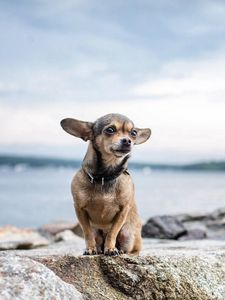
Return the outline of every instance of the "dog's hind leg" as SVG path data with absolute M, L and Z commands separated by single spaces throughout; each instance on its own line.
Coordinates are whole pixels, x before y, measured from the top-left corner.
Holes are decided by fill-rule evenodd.
M 121 229 L 117 237 L 117 242 L 116 244 L 118 249 L 120 253 L 121 254 L 125 253 L 129 253 L 132 251 L 134 242 L 134 236 L 128 225 L 124 225 Z
M 125 253 L 129 254 L 138 255 L 141 249 L 142 243 L 141 235 L 139 232 L 135 232 L 135 234 L 131 228 L 130 228 L 128 224 L 125 224 L 121 229 L 117 237 L 117 247 L 120 253 L 121 254 Z
M 140 252 L 142 248 L 142 242 L 141 233 L 138 233 L 135 237 L 134 239 L 133 248 L 130 253 L 130 254 L 135 255 L 139 255 Z

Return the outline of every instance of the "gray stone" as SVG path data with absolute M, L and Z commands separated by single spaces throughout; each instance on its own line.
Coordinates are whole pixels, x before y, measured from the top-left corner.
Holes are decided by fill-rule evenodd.
M 225 207 L 222 207 L 218 209 L 209 214 L 208 213 L 207 219 L 210 220 L 210 219 L 213 220 L 220 220 L 225 218 Z
M 79 223 L 74 224 L 73 222 L 59 221 L 58 222 L 46 224 L 39 228 L 38 230 L 42 235 L 47 236 L 54 236 L 64 231 L 69 230 L 73 232 L 75 234 L 81 237 L 83 237 L 83 232 L 81 227 Z
M 206 219 L 208 215 L 204 213 L 196 212 L 194 213 L 182 214 L 178 214 L 174 215 L 178 220 L 185 223 L 186 222 L 195 222 L 200 221 L 200 222 L 205 220 Z
M 205 230 L 199 229 L 192 229 L 188 230 L 186 234 L 180 237 L 179 240 L 199 240 L 207 238 L 207 234 Z
M 83 299 L 82 295 L 75 289 L 75 287 L 67 283 L 62 280 L 53 272 L 42 264 L 28 258 L 8 255 L 3 255 L 5 256 L 0 256 L 0 300 L 27 300 L 31 299 L 36 300 L 47 300 L 51 299 L 58 300 L 79 300 Z
M 66 230 L 73 230 L 74 226 L 75 228 L 75 223 L 73 222 L 59 221 L 57 222 L 46 224 L 39 228 L 39 231 L 45 233 L 51 234 L 52 235 L 56 235 L 56 234 Z
M 75 241 L 77 240 L 77 236 L 70 230 L 67 230 L 60 232 L 56 234 L 55 239 L 56 242 L 63 241 Z
M 35 230 L 18 228 L 13 226 L 6 226 L 0 228 L 0 250 L 15 249 L 28 249 L 49 245 L 50 241 L 44 237 L 39 233 Z
M 215 238 L 225 238 L 224 213 L 223 209 L 208 215 L 200 214 L 179 215 L 175 217 L 163 216 L 151 218 L 151 228 L 152 239 L 143 239 L 143 249 L 139 257 L 124 255 L 117 257 L 107 257 L 103 255 L 89 256 L 82 256 L 85 245 L 84 239 L 74 234 L 69 230 L 58 233 L 55 237 L 58 242 L 39 248 L 28 250 L 13 250 L 0 252 L 0 300 L 22 299 L 78 299 L 103 300 L 107 299 L 114 300 L 120 299 L 179 300 L 224 300 L 225 290 L 225 240 L 209 240 Z M 156 236 L 162 238 L 157 240 Z M 59 285 L 59 290 L 55 290 Z M 171 238 L 180 240 L 171 240 Z
M 213 232 L 214 232 L 217 237 L 218 235 L 222 238 L 225 238 L 225 207 L 221 208 L 216 210 L 207 216 L 205 224 L 210 232 L 210 236 L 212 236 Z
M 28 257 L 46 257 L 66 255 L 71 256 L 78 256 L 83 254 L 85 248 L 85 244 L 84 239 L 80 238 L 81 237 L 76 237 L 76 240 L 59 241 L 59 242 L 51 244 L 49 246 L 28 250 L 15 250 L 9 251 L 7 252 L 13 253 L 17 255 L 20 255 Z M 5 253 L 4 250 L 2 253 Z M 1 255 L 1 251 L 0 254 Z
M 142 236 L 144 237 L 153 238 L 172 239 L 176 239 L 183 235 L 187 232 L 185 227 L 184 226 L 181 221 L 179 221 L 176 217 L 164 215 L 160 216 L 157 216 L 150 218 L 147 222 L 142 228 Z
M 148 239 L 143 239 L 143 250 L 140 257 L 124 255 L 117 257 L 107 257 L 103 255 L 91 256 L 81 256 L 78 250 L 84 248 L 84 240 L 78 238 L 74 244 L 75 252 L 72 252 L 72 242 L 62 242 L 42 248 L 24 251 L 19 250 L 15 251 L 6 251 L 2 253 L 3 258 L 9 255 L 29 256 L 32 259 L 40 262 L 50 269 L 65 282 L 71 284 L 82 294 L 84 299 L 97 300 L 138 299 L 159 300 L 163 299 L 176 300 L 188 300 L 192 299 L 205 300 L 224 300 L 225 290 L 225 242 L 221 241 L 202 240 L 198 241 L 179 241 Z
M 187 232 L 192 232 L 198 230 L 200 234 L 200 231 L 205 232 L 206 234 L 205 238 L 214 239 L 221 239 L 225 240 L 225 208 L 220 208 L 208 214 L 200 214 L 195 213 L 191 214 L 186 214 L 176 215 L 177 219 L 182 222 L 184 226 L 187 230 Z M 185 235 L 183 238 L 185 239 Z M 201 234 L 200 237 L 201 239 Z
M 77 235 L 81 237 L 84 237 L 83 231 L 79 223 L 78 223 L 72 228 L 72 232 Z

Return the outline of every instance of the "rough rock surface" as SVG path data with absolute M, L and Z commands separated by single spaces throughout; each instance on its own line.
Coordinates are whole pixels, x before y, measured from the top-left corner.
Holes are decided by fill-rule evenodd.
M 83 299 L 82 295 L 77 291 L 75 287 L 67 283 L 62 280 L 53 272 L 42 264 L 28 258 L 24 257 L 14 256 L 9 255 L 0 256 L 0 299 L 10 300 L 17 299 L 34 299 L 71 300 L 79 300 Z
M 62 226 L 57 233 L 46 232 L 46 236 L 50 235 L 50 240 L 46 240 L 42 235 L 36 235 L 38 231 L 17 229 L 12 227 L 5 227 L 0 230 L 0 247 L 7 250 L 7 247 L 25 249 L 42 245 L 42 247 L 28 250 L 16 250 L 0 251 L 0 300 L 47 299 L 80 299 L 101 300 L 106 299 L 115 300 L 119 299 L 182 300 L 225 300 L 225 209 L 221 209 L 209 214 L 185 214 L 165 218 L 158 217 L 155 232 L 160 229 L 159 234 L 167 232 L 163 239 L 143 239 L 143 250 L 140 257 L 124 255 L 117 257 L 108 257 L 103 255 L 93 256 L 82 256 L 85 245 L 84 240 L 78 236 L 73 234 L 72 230 L 67 230 Z M 30 237 L 34 234 L 40 238 L 42 242 L 32 244 Z M 165 237 L 174 238 L 179 240 L 164 239 Z M 43 247 L 44 243 L 49 244 Z
M 77 241 L 60 242 L 39 249 L 6 251 L 0 252 L 0 256 L 6 257 L 16 255 L 23 257 L 28 257 L 33 260 L 40 262 L 50 269 L 65 282 L 73 285 L 82 295 L 84 299 L 96 299 L 101 300 L 105 299 L 116 300 L 120 299 L 179 300 L 224 300 L 225 290 L 225 241 L 219 241 L 204 240 L 198 241 L 179 241 L 148 239 L 144 239 L 144 246 L 140 257 L 124 255 L 117 257 L 108 257 L 103 255 L 93 256 L 80 256 L 84 247 L 84 242 L 81 238 L 77 237 Z M 51 284 L 49 280 L 45 279 L 46 285 Z M 31 299 L 48 299 L 46 298 L 33 298 Z
M 31 229 L 23 229 L 12 226 L 5 226 L 0 228 L 0 250 L 13 249 L 29 249 L 41 246 L 45 246 L 49 244 L 51 242 L 36 231 Z

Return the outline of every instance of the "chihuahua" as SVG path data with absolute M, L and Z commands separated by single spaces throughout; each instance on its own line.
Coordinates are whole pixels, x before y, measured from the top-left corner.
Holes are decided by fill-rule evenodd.
M 130 254 L 139 254 L 142 245 L 141 234 L 141 222 L 137 210 L 134 195 L 134 186 L 130 175 L 128 171 L 128 161 L 133 146 L 139 144 L 143 143 L 149 139 L 151 132 L 150 128 L 140 129 L 135 127 L 132 121 L 125 116 L 118 114 L 108 114 L 93 122 L 86 122 L 70 118 L 62 119 L 61 124 L 62 128 L 68 133 L 89 142 L 88 149 L 83 161 L 82 167 L 73 178 L 71 186 L 75 209 L 78 219 L 83 231 L 86 244 L 86 249 L 83 254 L 86 255 L 93 255 L 103 253 L 106 255 L 117 255 L 125 253 Z

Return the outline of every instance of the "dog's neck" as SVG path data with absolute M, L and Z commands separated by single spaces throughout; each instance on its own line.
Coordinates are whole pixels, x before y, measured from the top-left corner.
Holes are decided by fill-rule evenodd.
M 104 178 L 110 180 L 110 178 L 114 179 L 120 175 L 127 170 L 128 161 L 129 155 L 128 155 L 121 157 L 117 157 L 112 155 L 102 154 L 92 142 L 90 142 L 88 148 L 87 152 L 83 161 L 82 167 L 85 172 L 90 174 L 96 178 Z

